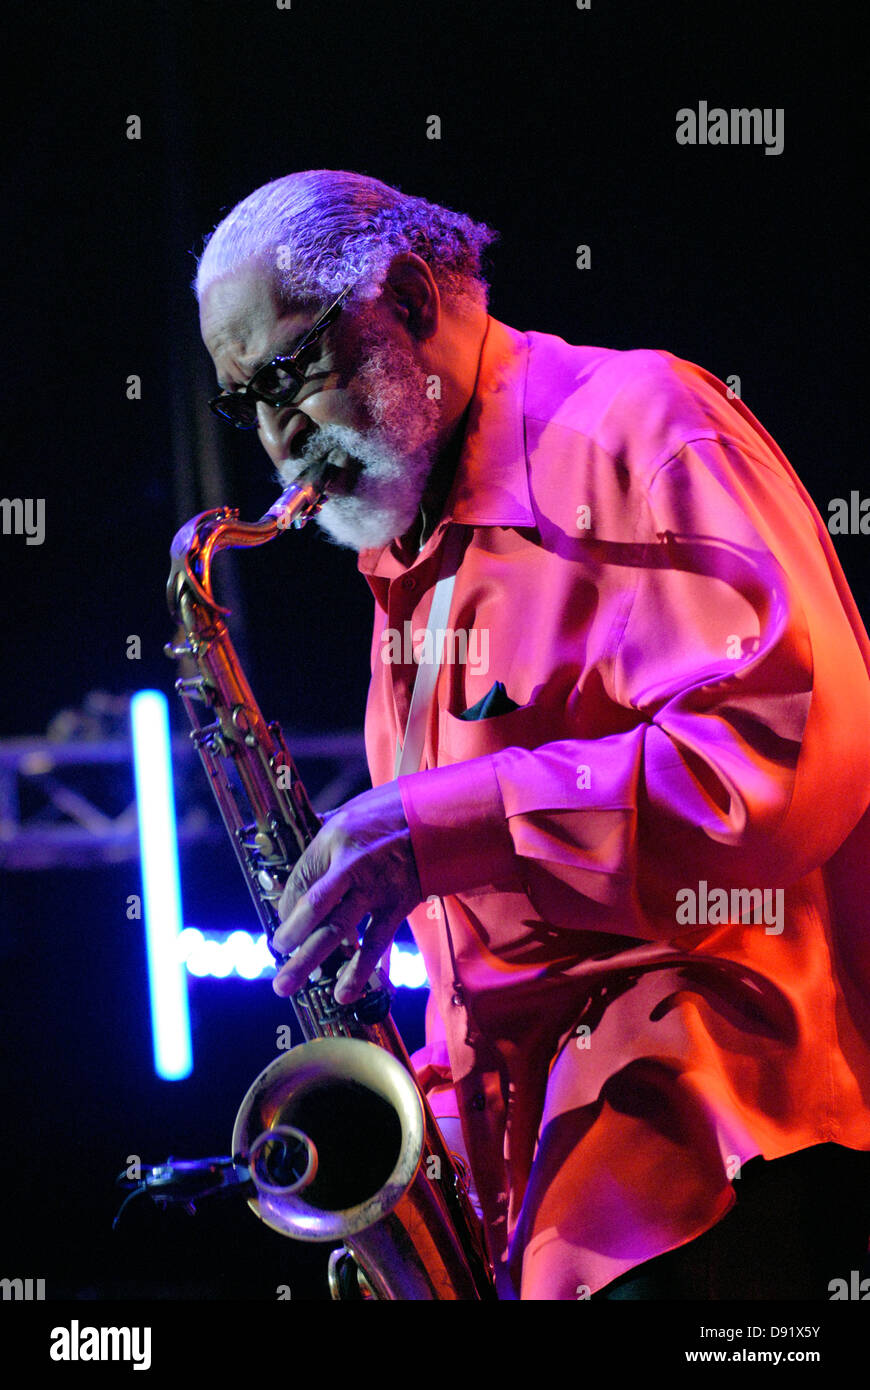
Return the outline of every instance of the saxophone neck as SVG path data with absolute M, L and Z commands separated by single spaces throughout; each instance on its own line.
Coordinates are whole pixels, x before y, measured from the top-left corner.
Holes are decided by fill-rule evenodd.
M 177 615 L 181 587 L 192 588 L 198 599 L 213 610 L 223 612 L 214 600 L 211 583 L 211 566 L 214 555 L 225 549 L 252 547 L 267 543 L 283 530 L 301 528 L 322 506 L 336 471 L 329 466 L 309 475 L 305 473 L 288 485 L 267 512 L 256 522 L 241 522 L 237 509 L 222 507 L 196 515 L 178 530 L 171 545 L 172 564 L 167 590 L 170 611 Z

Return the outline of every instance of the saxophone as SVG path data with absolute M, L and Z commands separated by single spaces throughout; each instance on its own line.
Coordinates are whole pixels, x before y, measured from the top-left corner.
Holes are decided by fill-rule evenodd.
M 468 1176 L 462 1161 L 448 1151 L 390 1014 L 390 983 L 381 969 L 375 970 L 360 1001 L 342 1006 L 334 999 L 335 976 L 357 946 L 346 941 L 314 973 L 290 1001 L 306 1042 L 278 1056 L 253 1082 L 239 1109 L 233 1132 L 231 1161 L 249 1193 L 248 1204 L 271 1229 L 303 1241 L 342 1243 L 329 1257 L 329 1286 L 333 1298 L 393 1300 L 475 1300 L 495 1297 L 481 1226 L 468 1197 Z M 167 593 L 170 610 L 185 638 L 166 647 L 168 655 L 195 665 L 196 672 L 175 682 L 192 726 L 192 734 L 273 956 L 283 960 L 271 941 L 280 923 L 277 904 L 290 871 L 320 827 L 278 724 L 265 722 L 242 671 L 227 630 L 228 611 L 216 604 L 211 587 L 212 558 L 223 549 L 256 546 L 272 540 L 282 530 L 302 527 L 324 502 L 332 472 L 291 483 L 257 523 L 241 523 L 236 509 L 221 508 L 196 515 L 175 535 Z M 151 1172 L 173 1176 L 171 1166 Z

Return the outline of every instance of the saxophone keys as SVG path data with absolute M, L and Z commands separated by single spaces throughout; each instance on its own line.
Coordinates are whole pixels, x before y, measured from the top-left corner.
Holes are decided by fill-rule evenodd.
M 228 753 L 226 738 L 219 722 L 215 722 L 207 726 L 203 726 L 191 732 L 191 740 L 197 748 L 203 747 L 216 756 L 227 757 Z
M 283 894 L 283 883 L 267 869 L 261 868 L 256 875 L 263 899 L 267 901 L 278 901 Z
M 175 689 L 184 700 L 185 697 L 195 699 L 203 703 L 211 704 L 213 690 L 202 676 L 179 678 L 175 683 Z
M 250 735 L 252 731 L 253 727 L 252 721 L 250 713 L 244 704 L 239 703 L 233 706 L 230 715 L 233 726 L 243 735 Z

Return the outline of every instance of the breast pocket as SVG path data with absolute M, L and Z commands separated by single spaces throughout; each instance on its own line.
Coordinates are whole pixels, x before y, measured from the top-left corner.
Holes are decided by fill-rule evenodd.
M 547 731 L 544 713 L 539 705 L 529 704 L 500 715 L 472 721 L 463 720 L 442 709 L 439 715 L 439 766 L 469 760 L 497 752 L 509 747 L 535 748 L 554 735 Z

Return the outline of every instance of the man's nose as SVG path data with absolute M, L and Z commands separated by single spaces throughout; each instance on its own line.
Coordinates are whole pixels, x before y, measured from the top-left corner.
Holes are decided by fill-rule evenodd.
M 277 464 L 289 458 L 299 456 L 310 433 L 314 426 L 310 418 L 298 409 L 290 407 L 273 407 L 260 400 L 257 404 L 260 441 L 273 462 Z

